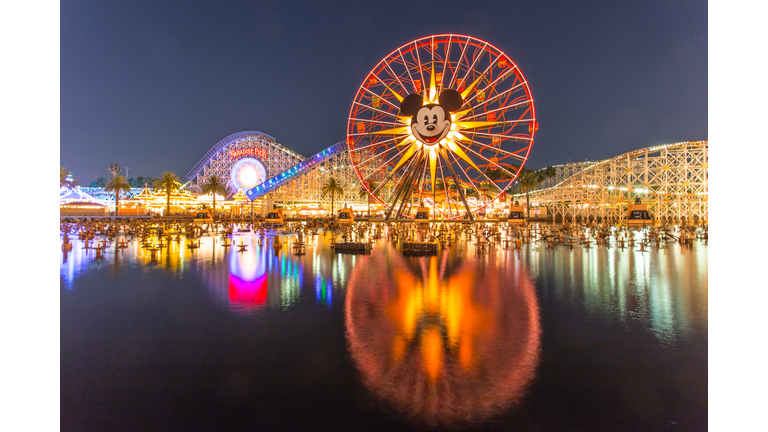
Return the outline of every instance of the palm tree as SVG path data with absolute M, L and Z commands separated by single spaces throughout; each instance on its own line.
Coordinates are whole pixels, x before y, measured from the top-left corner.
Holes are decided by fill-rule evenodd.
M 78 179 L 71 175 L 70 171 L 63 167 L 60 167 L 60 186 L 64 186 L 70 189 L 72 189 L 79 185 Z
M 179 186 L 181 185 L 175 173 L 171 172 L 163 172 L 160 177 L 154 181 L 154 187 L 156 188 L 165 190 L 167 197 L 167 204 L 166 215 L 170 213 L 170 197 L 172 192 L 178 189 Z
M 226 196 L 227 192 L 225 185 L 220 181 L 218 177 L 214 175 L 209 178 L 207 183 L 203 184 L 202 189 L 203 194 L 212 193 L 213 197 L 213 213 L 215 216 L 215 197 L 217 193 Z
M 368 192 L 365 188 L 361 188 L 359 192 L 359 196 L 362 200 L 362 198 L 367 198 L 368 206 L 368 217 L 370 217 L 370 203 L 371 205 L 370 195 Z M 372 193 L 379 186 L 374 182 L 370 182 L 369 187 Z
M 64 186 L 68 183 L 66 181 L 67 177 L 67 176 L 71 174 L 71 172 L 64 167 L 60 167 L 60 186 Z
M 112 178 L 111 178 L 104 188 L 106 192 L 113 191 L 115 192 L 116 206 L 116 215 L 119 215 L 119 199 L 120 191 L 129 192 L 131 187 L 124 177 L 120 175 L 116 175 Z
M 503 174 L 501 170 L 497 168 L 493 168 L 489 166 L 484 172 L 485 176 L 489 179 L 493 181 L 495 181 L 501 179 Z
M 113 176 L 113 177 L 120 173 L 120 168 L 119 164 L 115 163 L 111 163 L 108 170 Z
M 557 169 L 552 166 L 548 166 L 544 169 L 544 173 L 547 178 L 548 179 L 552 179 L 556 177 L 557 173 Z M 550 186 L 554 186 L 552 185 L 550 184 Z
M 542 183 L 546 180 L 546 176 L 543 169 L 538 171 L 536 171 L 536 180 L 538 188 L 541 189 L 541 183 Z
M 535 188 L 537 184 L 537 176 L 536 172 L 528 169 L 523 169 L 520 173 L 517 180 L 520 190 L 526 194 L 526 206 L 529 219 L 530 217 L 530 213 L 529 192 Z
M 332 203 L 332 207 L 331 214 L 333 218 L 334 212 L 334 205 L 335 195 L 338 194 L 343 195 L 344 192 L 341 186 L 336 182 L 335 178 L 331 177 L 326 184 L 322 187 L 322 193 L 321 197 L 324 198 L 327 194 L 331 194 Z

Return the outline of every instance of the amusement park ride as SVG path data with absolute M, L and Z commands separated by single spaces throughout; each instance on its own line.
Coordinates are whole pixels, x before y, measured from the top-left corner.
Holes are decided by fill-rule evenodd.
M 635 199 L 635 203 L 628 206 L 626 225 L 629 226 L 635 226 L 639 225 L 644 226 L 650 226 L 653 224 L 653 220 L 648 210 L 648 205 L 642 204 L 639 197 Z
M 343 208 L 339 210 L 338 217 L 337 219 L 339 223 L 353 223 L 354 221 L 354 213 L 352 209 L 350 208 Z
M 193 220 L 194 223 L 213 223 L 213 217 L 210 211 L 206 209 L 202 209 L 197 212 Z
M 513 224 L 521 225 L 525 223 L 525 208 L 519 204 L 516 200 L 515 202 L 511 203 L 509 208 L 508 223 Z
M 453 34 L 442 34 L 425 37 L 403 45 L 382 59 L 366 77 L 354 99 L 347 124 L 347 147 L 358 178 L 374 200 L 385 206 L 387 219 L 412 218 L 419 213 L 417 206 L 426 197 L 434 197 L 432 213 L 435 218 L 454 219 L 485 212 L 487 206 L 501 197 L 513 184 L 528 157 L 538 125 L 531 90 L 520 68 L 504 53 L 489 43 L 473 37 Z M 474 209 L 470 207 L 468 194 L 481 204 Z M 372 191 L 369 181 L 377 185 Z
M 283 209 L 277 208 L 269 211 L 266 217 L 265 222 L 274 226 L 283 225 L 284 221 Z
M 430 211 L 428 207 L 420 206 L 417 210 L 415 218 L 415 222 L 420 223 L 428 223 L 430 218 Z

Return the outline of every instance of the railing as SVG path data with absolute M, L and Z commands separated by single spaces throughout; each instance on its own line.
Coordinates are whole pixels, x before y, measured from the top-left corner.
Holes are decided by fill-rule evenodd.
M 116 214 L 113 212 L 108 213 L 98 212 L 69 212 L 65 213 L 60 213 L 60 218 L 79 218 L 83 217 L 94 218 L 151 218 L 154 217 L 150 214 L 143 214 L 139 215 L 133 214 Z

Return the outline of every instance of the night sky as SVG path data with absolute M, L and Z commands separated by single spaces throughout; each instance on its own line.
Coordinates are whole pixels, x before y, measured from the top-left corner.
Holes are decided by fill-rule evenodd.
M 247 130 L 261 131 L 306 157 L 344 139 L 351 101 L 368 72 L 388 53 L 414 39 L 438 33 L 460 33 L 483 39 L 497 46 L 522 68 L 532 90 L 540 126 L 526 167 L 535 168 L 574 161 L 599 160 L 647 146 L 680 141 L 708 139 L 708 14 L 706 1 L 647 1 L 637 2 L 595 1 L 481 2 L 421 1 L 398 2 L 182 1 L 60 1 L 60 163 L 86 185 L 98 177 L 107 177 L 111 161 L 128 168 L 128 177 L 157 176 L 163 171 L 174 171 L 181 179 L 215 143 L 231 134 Z

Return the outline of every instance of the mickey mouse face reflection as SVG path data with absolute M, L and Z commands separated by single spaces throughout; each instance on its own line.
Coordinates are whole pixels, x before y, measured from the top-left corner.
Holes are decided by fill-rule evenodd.
M 459 109 L 463 103 L 463 99 L 460 93 L 451 89 L 446 89 L 439 95 L 439 104 L 433 104 L 423 105 L 423 97 L 419 94 L 412 94 L 403 99 L 400 109 L 400 113 L 404 115 L 411 115 L 411 131 L 415 138 L 428 146 L 434 145 L 447 136 L 451 129 L 451 118 L 450 113 Z

